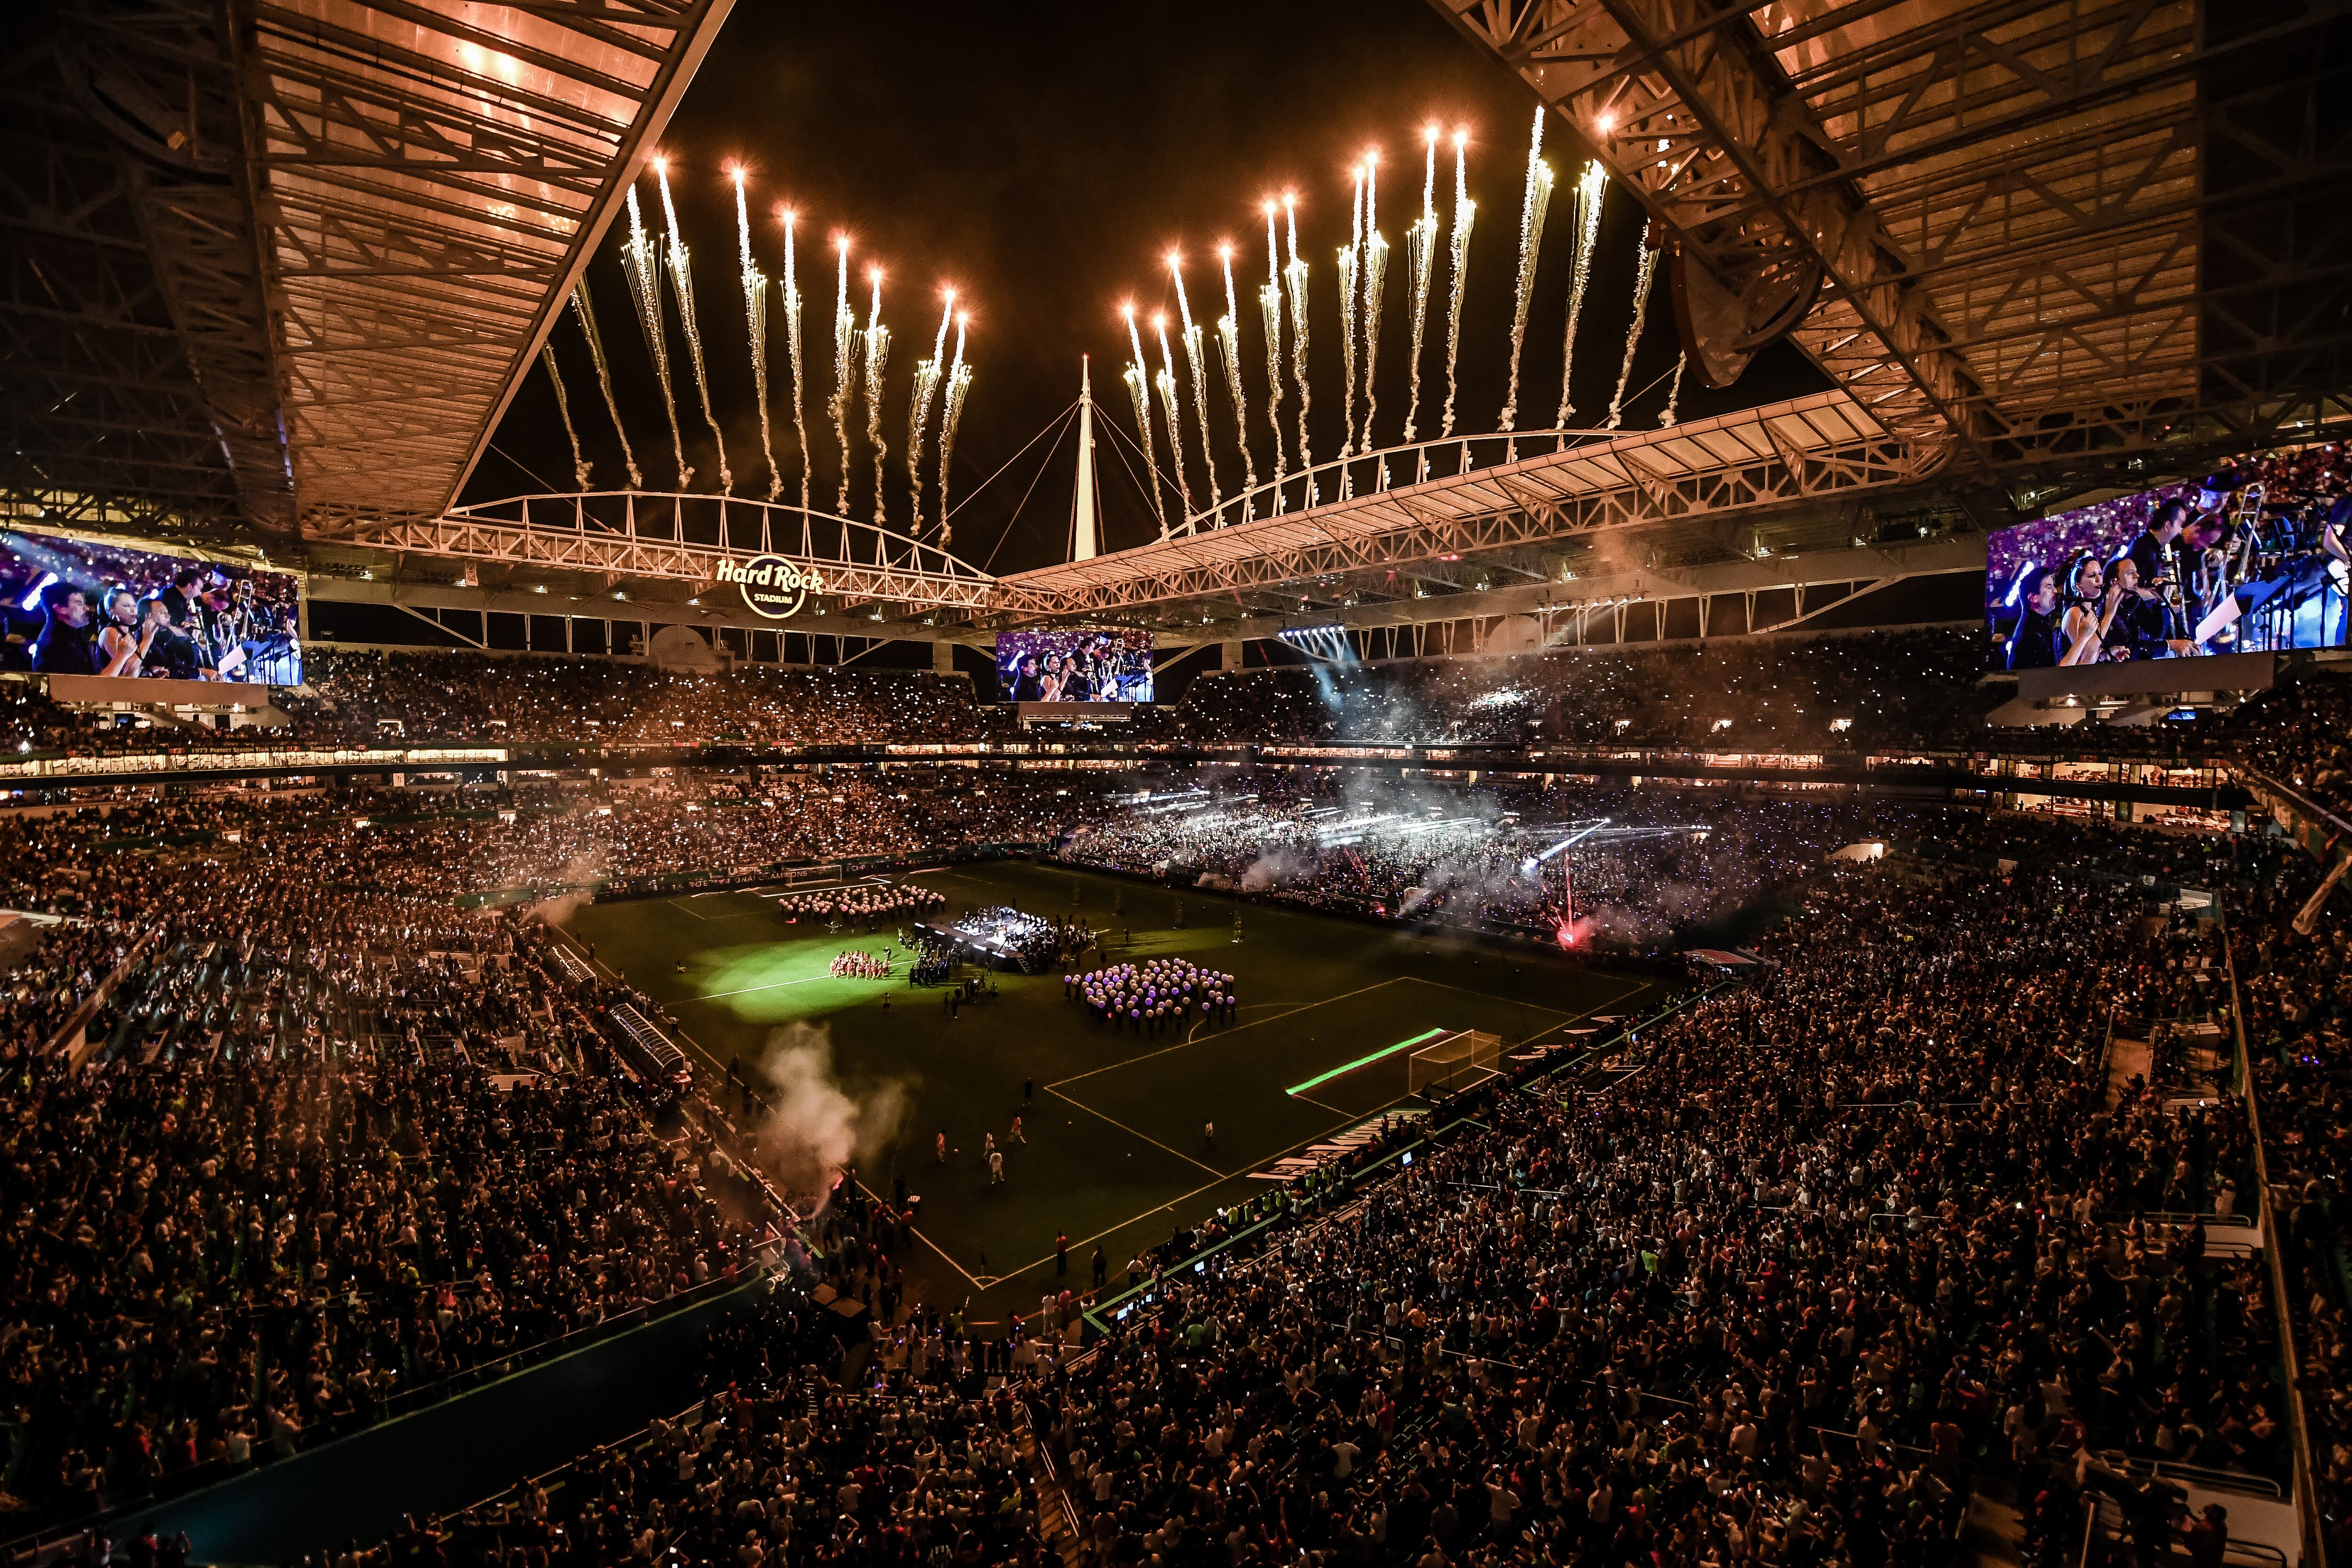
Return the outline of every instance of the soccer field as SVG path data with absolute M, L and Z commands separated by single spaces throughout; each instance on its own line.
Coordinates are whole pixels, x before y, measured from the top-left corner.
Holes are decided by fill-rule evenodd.
M 951 1021 L 937 991 L 892 981 L 832 978 L 827 967 L 845 948 L 878 952 L 892 932 L 866 937 L 785 921 L 772 900 L 748 891 L 591 906 L 574 914 L 567 929 L 680 1019 L 698 1071 L 720 1072 L 739 1056 L 748 1069 L 788 1026 L 821 1029 L 842 1088 L 863 1104 L 895 1089 L 907 1109 L 894 1133 L 862 1155 L 860 1179 L 884 1194 L 899 1174 L 923 1199 L 918 1249 L 900 1258 L 915 1289 L 938 1300 L 970 1295 L 982 1320 L 1028 1309 L 1054 1278 L 1054 1237 L 1069 1234 L 1071 1284 L 1084 1285 L 1097 1244 L 1116 1275 L 1139 1249 L 1270 1184 L 1255 1173 L 1405 1099 L 1411 1047 L 1390 1049 L 1437 1030 L 1479 1029 L 1513 1044 L 1551 1037 L 1590 1013 L 1633 1010 L 1648 984 L 1536 952 L 1502 952 L 1303 912 L 1241 904 L 1242 942 L 1234 942 L 1234 900 L 1022 862 L 996 862 L 918 875 L 949 899 L 947 916 L 1009 901 L 1034 914 L 1073 916 L 1108 931 L 1116 963 L 1176 955 L 1234 974 L 1241 1005 L 1234 1022 L 1143 1036 L 1097 1026 L 1081 1004 L 1064 999 L 1059 974 L 997 973 L 998 998 L 965 1005 Z M 990 1131 L 1007 1151 L 1004 1183 L 991 1185 L 981 1148 Z M 1025 1143 L 1007 1143 L 1015 1114 L 1023 1117 Z M 945 1131 L 950 1157 L 937 1161 L 933 1140 Z

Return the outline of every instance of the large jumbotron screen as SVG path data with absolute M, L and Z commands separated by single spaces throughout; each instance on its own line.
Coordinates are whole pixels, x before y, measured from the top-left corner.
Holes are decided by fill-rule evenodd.
M 2085 506 L 1993 533 L 1988 538 L 1988 612 L 1994 667 L 2016 669 L 2344 646 L 2346 637 L 2347 525 L 2352 525 L 2352 475 L 2342 449 L 2331 446 L 2266 455 L 2211 475 Z
M 995 658 L 1002 700 L 1017 702 L 1153 702 L 1153 637 L 1147 629 L 1066 629 L 1001 633 L 996 640 Z
M 53 675 L 173 679 L 294 685 L 301 683 L 299 577 L 237 563 L 152 552 L 108 542 L 0 530 L 0 599 L 7 623 L 0 666 Z

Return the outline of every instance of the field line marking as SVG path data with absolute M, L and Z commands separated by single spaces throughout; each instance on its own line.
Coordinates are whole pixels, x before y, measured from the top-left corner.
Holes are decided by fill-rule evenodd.
M 1058 1091 L 1054 1084 L 1045 1086 L 1046 1091 L 1116 1127 L 1223 1180 L 1227 1179 L 1226 1174 L 1098 1110 Z
M 1289 1007 L 1285 1011 L 1270 1017 L 1234 1025 L 1225 1029 L 1220 1038 L 1310 1009 L 1391 985 L 1409 977 L 1398 976 L 1353 991 Z M 1052 1089 L 1061 1084 L 1072 1082 L 1144 1061 L 1172 1051 L 1183 1049 L 1194 1043 L 1189 1037 L 1175 1045 L 1049 1083 L 1045 1088 Z
M 835 977 L 829 974 L 821 976 L 814 975 L 795 980 L 776 983 L 720 993 L 698 994 L 686 1000 L 695 1001 L 718 999 L 803 984 Z
M 961 1266 L 955 1258 L 917 1227 L 908 1226 L 909 1232 L 937 1254 L 973 1286 L 976 1290 L 985 1293 L 991 1287 L 984 1285 Z M 883 1201 L 859 1178 L 856 1185 L 878 1206 Z

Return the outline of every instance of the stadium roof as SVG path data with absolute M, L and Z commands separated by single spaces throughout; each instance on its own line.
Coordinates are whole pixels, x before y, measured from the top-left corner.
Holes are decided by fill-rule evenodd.
M 0 110 L 9 175 L 0 182 L 0 221 L 10 232 L 0 392 L 10 425 L 0 484 L 14 510 L 189 531 L 242 521 L 268 533 L 335 534 L 357 516 L 433 516 L 451 502 L 620 196 L 625 177 L 666 121 L 732 0 L 472 4 L 460 0 L 265 0 L 224 10 L 202 0 L 84 0 L 17 21 Z
M 1991 469 L 2116 468 L 2119 460 L 2280 441 L 2344 415 L 2352 257 L 2340 218 L 2352 163 L 2334 106 L 2348 89 L 2347 6 L 2331 0 L 1433 0 L 1561 112 L 1679 245 L 1675 309 L 1727 369 L 1780 324 L 1819 365 L 1896 433 Z

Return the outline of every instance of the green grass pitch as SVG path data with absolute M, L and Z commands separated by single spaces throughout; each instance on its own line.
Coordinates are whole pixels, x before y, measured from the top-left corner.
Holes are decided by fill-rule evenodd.
M 898 1174 L 924 1199 L 917 1248 L 900 1257 L 915 1293 L 950 1302 L 968 1294 L 981 1321 L 1031 1309 L 1046 1288 L 1087 1285 L 1091 1252 L 1099 1244 L 1118 1281 L 1136 1251 L 1269 1185 L 1252 1174 L 1404 1099 L 1410 1051 L 1375 1052 L 1433 1030 L 1481 1029 L 1515 1042 L 1552 1037 L 1589 1013 L 1629 1010 L 1643 999 L 1646 984 L 1534 951 L 1503 952 L 1289 910 L 1241 904 L 1242 942 L 1233 942 L 1234 901 L 1018 861 L 919 874 L 949 900 L 948 915 L 1009 901 L 1034 914 L 1076 917 L 1108 932 L 1114 963 L 1174 955 L 1236 974 L 1241 1008 L 1234 1023 L 1139 1035 L 1097 1026 L 1053 974 L 997 973 L 998 999 L 965 1005 L 951 1022 L 936 990 L 827 974 L 841 950 L 878 951 L 891 934 L 831 933 L 819 921 L 787 922 L 772 900 L 746 892 L 613 903 L 580 910 L 567 929 L 679 1017 L 698 1071 L 718 1075 L 737 1057 L 751 1065 L 782 1026 L 822 1026 L 843 1089 L 860 1102 L 895 1083 L 908 1109 L 895 1135 L 861 1159 L 860 1180 L 884 1194 Z M 989 1131 L 1007 1149 L 1004 1184 L 991 1186 L 981 1150 Z M 1055 1232 L 1070 1236 L 1070 1278 L 1054 1276 Z M 944 1129 L 951 1150 L 944 1166 L 935 1159 L 934 1137 Z M 1007 1144 L 1014 1115 L 1023 1116 L 1025 1143 Z

